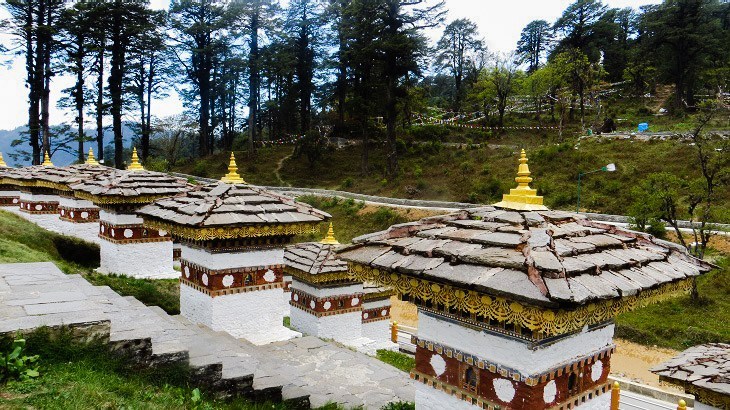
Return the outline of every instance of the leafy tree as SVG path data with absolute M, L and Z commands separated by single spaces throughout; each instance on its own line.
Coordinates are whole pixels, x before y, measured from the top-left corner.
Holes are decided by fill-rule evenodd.
M 597 44 L 603 55 L 603 66 L 609 79 L 614 82 L 621 81 L 629 59 L 631 49 L 634 44 L 633 38 L 636 33 L 637 16 L 631 7 L 622 9 L 610 9 L 605 12 L 596 25 Z
M 528 73 L 533 73 L 539 68 L 544 56 L 547 52 L 553 39 L 553 33 L 550 24 L 544 20 L 533 20 L 522 30 L 517 46 L 516 52 L 522 62 L 528 63 Z
M 555 32 L 560 36 L 556 47 L 553 53 L 559 53 L 573 49 L 579 50 L 588 57 L 590 62 L 598 62 L 600 55 L 597 45 L 597 37 L 595 32 L 596 26 L 606 10 L 606 6 L 599 0 L 577 0 L 568 6 L 561 16 L 553 25 Z
M 723 22 L 717 17 L 723 6 L 718 0 L 666 0 L 662 4 L 646 10 L 641 19 L 641 29 L 645 32 L 644 53 L 652 55 L 662 77 L 675 85 L 675 109 L 694 108 L 696 104 L 695 93 L 702 70 L 708 67 L 712 58 L 720 58 L 728 52 L 719 42 L 723 37 L 722 26 Z
M 457 112 L 461 111 L 461 106 L 465 93 L 463 81 L 468 71 L 472 71 L 476 69 L 475 61 L 473 60 L 477 53 L 485 48 L 484 42 L 479 36 L 478 26 L 472 21 L 468 19 L 457 19 L 447 25 L 437 45 L 438 54 L 437 63 L 440 68 L 448 70 L 452 74 L 454 85 L 453 110 Z

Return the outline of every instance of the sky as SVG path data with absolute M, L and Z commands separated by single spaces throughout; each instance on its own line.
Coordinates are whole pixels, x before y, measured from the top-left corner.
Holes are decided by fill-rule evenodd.
M 445 0 L 448 11 L 446 22 L 459 18 L 469 18 L 477 24 L 490 51 L 507 53 L 514 49 L 523 27 L 533 20 L 540 19 L 553 22 L 560 16 L 562 11 L 575 0 Z M 0 57 L 0 124 L 0 130 L 10 130 L 27 123 L 27 92 L 24 81 L 25 75 L 24 65 L 21 58 Z M 73 79 L 59 76 L 54 78 L 52 84 L 52 102 L 51 123 L 56 124 L 73 121 L 73 113 L 56 108 L 56 104 L 62 90 L 73 85 Z M 168 98 L 153 101 L 152 114 L 162 117 L 181 113 L 184 106 L 173 92 Z M 660 3 L 662 0 L 603 0 L 610 7 L 632 7 L 637 8 L 642 5 Z M 166 8 L 169 0 L 151 0 L 152 8 Z M 0 43 L 8 44 L 9 40 L 7 36 L 0 34 Z M 434 31 L 433 36 L 438 37 L 440 31 Z M 3 19 L 6 15 L 0 14 Z

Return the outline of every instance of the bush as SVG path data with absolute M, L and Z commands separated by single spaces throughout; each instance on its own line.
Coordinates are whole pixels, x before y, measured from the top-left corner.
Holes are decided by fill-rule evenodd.
M 38 361 L 38 355 L 30 356 L 24 355 L 26 342 L 25 339 L 15 339 L 7 349 L 5 353 L 0 354 L 0 384 L 4 384 L 11 380 L 19 380 L 24 381 L 39 376 L 38 367 L 32 365 Z
M 389 403 L 381 408 L 381 410 L 415 410 L 416 408 L 414 403 L 408 402 L 404 402 L 398 401 L 400 402 L 395 402 Z
M 413 172 L 413 173 L 416 178 L 420 178 L 421 177 L 423 172 L 421 167 L 417 165 L 416 166 Z
M 57 235 L 52 238 L 53 243 L 59 254 L 64 260 L 75 263 L 81 266 L 89 268 L 97 268 L 100 264 L 100 250 L 99 246 L 76 238 Z
M 354 184 L 354 179 L 351 177 L 347 177 L 342 181 L 341 186 L 343 188 L 351 188 Z

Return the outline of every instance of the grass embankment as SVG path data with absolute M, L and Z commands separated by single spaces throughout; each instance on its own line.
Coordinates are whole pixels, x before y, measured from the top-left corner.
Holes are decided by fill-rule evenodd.
M 376 353 L 378 359 L 395 367 L 402 371 L 409 373 L 415 366 L 415 358 L 412 356 L 398 352 L 380 349 Z
M 667 172 L 686 180 L 700 177 L 700 171 L 696 165 L 696 151 L 688 143 L 675 140 L 643 142 L 639 141 L 590 139 L 566 138 L 561 142 L 554 131 L 512 131 L 497 135 L 469 130 L 452 130 L 443 135 L 407 137 L 401 145 L 399 157 L 401 172 L 396 178 L 385 178 L 385 154 L 382 146 L 372 148 L 370 155 L 370 173 L 366 176 L 361 175 L 361 147 L 356 145 L 326 154 L 322 160 L 311 166 L 305 156 L 292 157 L 283 162 L 281 178 L 291 186 L 333 189 L 390 197 L 486 203 L 499 201 L 502 194 L 513 188 L 519 148 L 527 148 L 535 188 L 545 197 L 546 206 L 556 209 L 575 210 L 577 195 L 577 176 L 579 172 L 596 170 L 611 162 L 617 164 L 617 172 L 593 174 L 584 178 L 581 197 L 582 209 L 613 214 L 626 214 L 633 199 L 632 187 L 638 186 L 650 173 Z M 260 148 L 254 158 L 246 158 L 247 152 L 239 153 L 243 177 L 250 183 L 261 185 L 278 185 L 274 172 L 277 162 L 291 154 L 291 145 Z M 218 155 L 192 162 L 175 170 L 193 174 L 218 178 L 226 172 L 227 155 Z M 730 189 L 724 189 L 718 196 L 719 215 L 730 215 Z M 441 142 L 451 140 L 473 143 L 457 147 Z
M 218 400 L 204 393 L 200 396 L 194 391 L 198 386 L 189 385 L 188 369 L 181 366 L 167 366 L 155 369 L 131 367 L 125 358 L 111 355 L 103 343 L 80 344 L 63 335 L 51 337 L 41 329 L 27 338 L 27 355 L 40 355 L 40 378 L 23 381 L 10 381 L 6 386 L 0 386 L 0 407 L 10 409 L 40 408 L 45 409 L 194 409 L 244 409 L 248 410 L 269 409 L 286 409 L 286 405 L 252 404 L 240 399 L 226 401 Z M 0 350 L 5 351 L 5 345 L 0 344 Z

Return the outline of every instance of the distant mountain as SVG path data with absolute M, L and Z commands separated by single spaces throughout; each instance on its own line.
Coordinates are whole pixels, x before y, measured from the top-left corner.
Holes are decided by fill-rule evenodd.
M 21 137 L 21 134 L 27 130 L 26 125 L 12 130 L 0 130 L 0 150 L 7 164 L 11 166 L 25 166 L 30 165 L 30 162 L 16 162 L 8 155 L 14 152 L 19 148 L 23 150 L 30 150 L 30 146 L 24 143 L 24 146 L 12 147 L 11 145 L 13 141 Z M 55 165 L 62 166 L 69 165 L 76 161 L 77 157 L 75 153 L 70 153 L 58 151 L 53 155 L 52 160 Z M 113 134 L 111 129 L 106 129 L 104 133 L 105 151 L 112 153 L 113 149 L 112 145 L 113 139 Z M 134 133 L 129 124 L 124 124 L 123 130 L 124 142 L 125 147 L 130 146 Z M 96 150 L 96 141 L 85 143 L 85 148 L 87 152 L 91 146 Z M 107 147 L 111 147 L 108 151 Z

